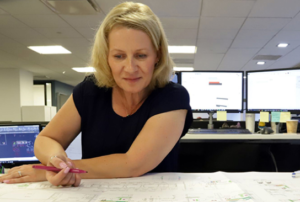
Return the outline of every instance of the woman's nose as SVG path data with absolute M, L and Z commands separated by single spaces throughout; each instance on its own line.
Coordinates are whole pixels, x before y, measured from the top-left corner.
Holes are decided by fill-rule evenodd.
M 126 64 L 125 65 L 125 71 L 131 73 L 137 71 L 138 68 L 137 67 L 136 60 L 135 62 L 134 58 L 132 58 L 128 57 L 127 60 Z

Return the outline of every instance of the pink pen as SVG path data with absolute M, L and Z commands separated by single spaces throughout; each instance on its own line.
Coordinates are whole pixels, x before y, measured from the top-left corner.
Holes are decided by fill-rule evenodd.
M 32 166 L 33 168 L 38 169 L 50 171 L 58 172 L 62 170 L 63 169 L 55 168 L 57 167 L 45 166 L 41 166 L 36 165 Z M 69 173 L 86 173 L 88 172 L 83 170 L 77 169 L 70 169 Z

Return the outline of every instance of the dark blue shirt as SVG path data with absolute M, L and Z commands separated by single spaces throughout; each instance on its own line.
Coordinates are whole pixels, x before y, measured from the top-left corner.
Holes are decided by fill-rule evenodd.
M 127 152 L 149 118 L 158 114 L 174 110 L 183 109 L 188 109 L 184 127 L 181 136 L 184 136 L 188 130 L 192 122 L 192 115 L 191 108 L 189 104 L 189 95 L 186 89 L 180 85 L 172 82 L 168 83 L 164 88 L 158 88 L 153 91 L 135 113 L 127 117 L 122 117 L 115 113 L 112 107 L 112 88 L 100 88 L 94 84 L 93 79 L 86 79 L 75 87 L 73 93 L 73 97 L 75 105 L 81 117 L 82 147 L 82 158 L 85 159 L 118 153 L 125 153 Z M 179 141 L 165 158 L 152 172 L 176 172 L 178 168 L 178 163 Z

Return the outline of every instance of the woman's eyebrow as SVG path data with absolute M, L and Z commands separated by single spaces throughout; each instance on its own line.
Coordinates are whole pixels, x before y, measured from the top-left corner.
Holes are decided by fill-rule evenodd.
M 118 49 L 111 49 L 110 52 L 117 51 L 122 52 L 126 52 L 124 50 Z M 147 48 L 141 48 L 134 51 L 138 51 L 149 50 Z

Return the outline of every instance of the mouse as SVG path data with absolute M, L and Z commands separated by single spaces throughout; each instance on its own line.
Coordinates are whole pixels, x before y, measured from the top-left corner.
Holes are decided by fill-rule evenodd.
M 264 128 L 260 131 L 258 132 L 261 134 L 270 134 L 274 132 L 271 128 L 267 127 Z

